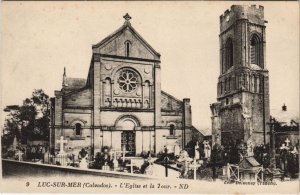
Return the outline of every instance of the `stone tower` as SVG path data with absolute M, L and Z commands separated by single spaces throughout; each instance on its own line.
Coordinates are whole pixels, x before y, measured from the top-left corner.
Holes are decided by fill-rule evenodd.
M 250 138 L 255 145 L 269 142 L 269 129 L 267 123 L 270 115 L 269 102 L 269 85 L 268 70 L 266 69 L 265 48 L 266 43 L 265 30 L 267 21 L 264 20 L 264 6 L 257 7 L 254 5 L 249 6 L 233 5 L 230 10 L 226 10 L 224 14 L 220 16 L 220 32 L 219 36 L 220 50 L 220 74 L 218 78 L 217 91 L 217 102 L 210 105 L 212 116 L 212 125 L 213 143 L 220 142 L 224 145 L 241 141 L 247 142 Z

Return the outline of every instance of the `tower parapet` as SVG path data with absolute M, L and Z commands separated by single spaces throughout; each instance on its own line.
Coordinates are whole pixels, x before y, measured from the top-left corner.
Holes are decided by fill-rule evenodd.
M 246 5 L 232 5 L 230 11 L 228 8 L 220 17 L 220 33 L 221 33 L 226 30 L 237 21 L 240 20 L 247 20 L 251 23 L 258 25 L 264 26 L 267 21 L 264 20 L 264 7 L 259 5 L 258 7 L 255 5 L 250 5 L 252 6 Z

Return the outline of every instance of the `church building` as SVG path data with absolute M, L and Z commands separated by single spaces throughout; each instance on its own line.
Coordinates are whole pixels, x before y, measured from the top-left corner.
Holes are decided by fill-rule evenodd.
M 213 143 L 218 143 L 224 145 L 239 142 L 248 142 L 248 140 L 257 145 L 269 143 L 269 127 L 268 123 L 270 119 L 269 96 L 269 80 L 268 71 L 266 65 L 266 35 L 265 30 L 267 21 L 264 20 L 264 6 L 257 7 L 254 5 L 249 6 L 233 5 L 230 10 L 226 10 L 224 14 L 220 16 L 220 32 L 219 36 L 220 50 L 220 74 L 218 78 L 217 91 L 217 102 L 210 105 L 212 116 L 212 137 Z
M 93 155 L 101 151 L 104 147 L 116 150 L 128 150 L 128 155 L 137 156 L 150 152 L 156 154 L 164 151 L 166 147 L 170 153 L 174 151 L 175 144 L 182 148 L 191 140 L 191 132 L 195 130 L 192 124 L 190 99 L 179 100 L 168 93 L 161 90 L 161 65 L 160 54 L 145 41 L 132 26 L 130 22 L 131 18 L 127 13 L 124 17 L 125 21 L 121 27 L 98 43 L 92 46 L 93 52 L 88 73 L 86 79 L 80 78 L 69 78 L 65 69 L 63 74 L 62 89 L 55 91 L 55 96 L 51 100 L 51 135 L 50 141 L 52 150 L 59 151 L 59 145 L 58 141 L 62 135 L 67 143 L 63 146 L 66 152 L 77 154 L 83 147 Z

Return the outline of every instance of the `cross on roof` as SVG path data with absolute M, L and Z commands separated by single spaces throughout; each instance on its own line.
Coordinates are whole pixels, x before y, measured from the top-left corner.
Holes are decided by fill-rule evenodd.
M 126 15 L 123 16 L 123 18 L 127 21 L 125 22 L 130 22 L 128 21 L 132 18 L 127 12 Z

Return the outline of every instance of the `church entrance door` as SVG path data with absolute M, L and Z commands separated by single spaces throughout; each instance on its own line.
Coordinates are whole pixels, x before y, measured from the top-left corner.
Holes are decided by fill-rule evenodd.
M 135 142 L 135 132 L 133 131 L 123 131 L 121 135 L 121 147 L 122 149 L 125 148 L 127 152 L 128 151 L 127 155 L 130 156 L 135 156 L 136 151 Z

